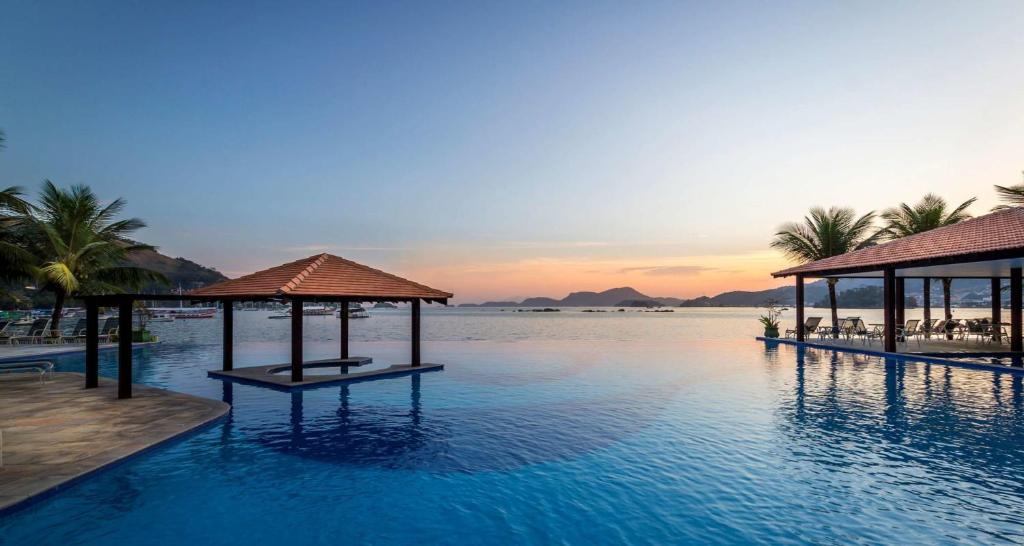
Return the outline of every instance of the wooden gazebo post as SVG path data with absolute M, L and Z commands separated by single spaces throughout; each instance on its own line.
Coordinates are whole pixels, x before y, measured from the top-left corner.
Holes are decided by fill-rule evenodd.
M 349 323 L 348 300 L 343 298 L 340 302 L 339 314 L 340 322 L 340 358 L 345 359 L 349 358 Z
M 291 382 L 303 382 L 303 303 L 302 298 L 295 297 L 291 299 L 292 304 L 291 315 Z
M 1010 290 L 1011 294 L 1010 303 L 1011 325 L 1011 339 L 1010 341 L 1011 351 L 1016 352 L 1022 351 L 1024 344 L 1022 338 L 1022 269 L 1018 267 L 1010 269 Z
M 897 277 L 895 287 L 895 322 L 898 329 L 904 326 L 906 322 L 905 315 L 905 279 L 902 277 Z
M 896 308 L 895 304 L 896 296 L 896 284 L 895 269 L 891 268 L 885 268 L 883 274 L 884 310 L 884 351 L 889 352 L 896 352 Z
M 223 309 L 222 338 L 222 369 L 230 372 L 233 368 L 233 301 L 226 299 L 221 301 Z
M 923 279 L 923 284 L 922 288 L 923 292 L 923 321 L 926 328 L 924 331 L 924 336 L 927 340 L 931 337 L 931 305 L 931 284 L 932 280 L 929 276 Z
M 419 367 L 421 363 L 420 346 L 420 308 L 421 302 L 419 298 L 412 299 L 411 320 L 411 367 Z
M 796 319 L 796 339 L 801 342 L 805 341 L 805 330 L 804 325 L 805 321 L 804 314 L 804 283 L 804 275 L 796 275 L 795 303 Z
M 133 319 L 132 310 L 133 299 L 129 297 L 121 297 L 118 301 L 119 312 L 118 319 L 118 399 L 127 399 L 132 397 L 132 353 Z
M 1001 315 L 1001 278 L 995 277 L 991 279 L 991 307 L 992 339 L 998 342 L 1001 338 L 1001 330 L 1000 323 L 1002 322 Z
M 99 356 L 98 351 L 98 301 L 94 298 L 88 297 L 85 299 L 86 309 L 86 317 L 87 323 L 86 327 L 85 382 L 85 388 L 94 388 L 98 387 Z

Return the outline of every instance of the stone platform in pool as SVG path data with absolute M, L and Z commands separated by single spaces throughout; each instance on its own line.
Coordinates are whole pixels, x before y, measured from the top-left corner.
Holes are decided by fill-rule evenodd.
M 118 400 L 116 396 L 117 381 L 101 379 L 98 388 L 84 389 L 84 375 L 77 373 L 56 373 L 51 381 L 40 382 L 37 374 L 11 374 L 0 376 L 0 514 L 13 510 L 76 482 L 95 472 L 215 421 L 226 414 L 231 407 L 223 402 L 135 384 L 134 398 Z
M 292 382 L 290 374 L 291 364 L 278 364 L 237 368 L 229 371 L 211 370 L 206 373 L 211 377 L 250 384 L 269 387 L 273 389 L 286 391 L 369 380 L 378 378 L 441 370 L 445 366 L 441 364 L 423 363 L 417 366 L 406 364 L 390 366 L 386 368 L 374 370 L 350 372 L 349 368 L 361 366 L 372 363 L 372 359 L 367 357 L 353 357 L 345 359 L 331 359 L 303 362 L 303 370 L 339 368 L 339 373 L 318 375 L 304 373 L 302 382 Z

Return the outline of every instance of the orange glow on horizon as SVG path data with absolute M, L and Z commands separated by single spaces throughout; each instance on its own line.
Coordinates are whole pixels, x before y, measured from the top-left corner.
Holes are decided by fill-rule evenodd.
M 736 255 L 708 256 L 646 260 L 532 258 L 511 261 L 415 268 L 407 274 L 428 285 L 454 292 L 458 303 L 472 302 L 518 300 L 536 296 L 562 298 L 574 291 L 601 291 L 618 287 L 630 286 L 649 296 L 691 298 L 736 290 L 762 290 L 785 285 L 785 280 L 772 278 L 770 273 L 784 268 L 789 263 L 774 250 Z

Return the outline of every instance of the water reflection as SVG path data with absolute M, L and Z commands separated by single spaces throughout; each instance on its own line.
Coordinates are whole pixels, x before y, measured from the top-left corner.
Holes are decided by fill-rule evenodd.
M 1024 379 L 1018 374 L 983 372 L 896 359 L 849 355 L 801 347 L 795 350 L 794 395 L 780 400 L 781 428 L 799 450 L 812 454 L 810 461 L 824 469 L 857 466 L 864 473 L 892 471 L 887 465 L 899 463 L 903 475 L 929 477 L 919 483 L 907 484 L 912 492 L 916 487 L 921 494 L 931 494 L 940 489 L 984 489 L 987 496 L 1024 494 L 1024 453 L 1018 448 L 1024 441 Z
M 411 374 L 408 380 L 408 398 L 405 407 L 360 399 L 358 385 L 340 385 L 334 404 L 327 405 L 324 396 L 334 390 L 296 391 L 290 393 L 287 421 L 277 420 L 246 427 L 257 443 L 283 453 L 328 463 L 443 472 L 471 472 L 512 469 L 531 464 L 575 458 L 590 451 L 608 446 L 636 433 L 651 422 L 676 390 L 672 385 L 646 391 L 643 397 L 614 396 L 516 406 L 495 406 L 464 408 L 436 407 L 425 403 L 431 397 L 420 374 Z M 234 419 L 246 418 L 245 406 L 234 408 Z

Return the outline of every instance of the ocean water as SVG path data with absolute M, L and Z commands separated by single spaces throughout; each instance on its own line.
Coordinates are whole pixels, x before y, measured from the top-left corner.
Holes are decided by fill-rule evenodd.
M 424 359 L 447 364 L 444 371 L 289 393 L 208 379 L 204 371 L 219 366 L 219 320 L 156 324 L 165 342 L 135 351 L 136 381 L 230 401 L 234 407 L 224 422 L 107 471 L 23 510 L 0 518 L 1 544 L 507 544 L 992 543 L 1024 541 L 1024 517 L 1017 508 L 1024 496 L 1024 376 L 756 342 L 756 309 L 681 310 L 676 313 L 523 313 L 449 309 L 428 312 L 424 318 Z M 385 365 L 407 361 L 408 314 L 387 310 L 353 323 L 353 350 Z M 236 313 L 237 366 L 287 360 L 287 325 L 255 313 Z M 335 354 L 337 318 L 307 317 L 309 358 Z M 103 352 L 100 373 L 114 375 L 115 354 Z M 59 369 L 81 370 L 81 356 L 60 358 Z

